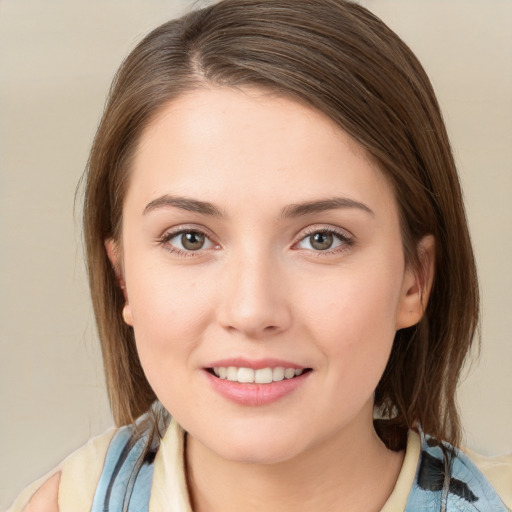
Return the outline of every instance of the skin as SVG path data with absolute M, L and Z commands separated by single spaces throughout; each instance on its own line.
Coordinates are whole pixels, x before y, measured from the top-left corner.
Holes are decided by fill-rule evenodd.
M 387 450 L 372 428 L 373 394 L 387 362 L 396 330 L 419 322 L 431 279 L 433 240 L 427 236 L 421 243 L 427 280 L 423 283 L 404 260 L 397 205 L 389 181 L 352 139 L 324 115 L 292 100 L 254 89 L 202 88 L 183 96 L 166 105 L 144 133 L 135 158 L 123 210 L 122 241 L 105 241 L 113 265 L 119 270 L 127 303 L 122 316 L 134 329 L 139 356 L 148 379 L 160 400 L 187 432 L 187 475 L 195 512 L 243 510 L 380 510 L 393 488 L 404 456 Z M 205 370 L 213 361 L 230 357 L 283 359 L 313 370 L 294 392 L 270 404 L 259 406 L 239 405 L 214 391 Z M 294 205 L 335 198 L 352 201 L 348 206 L 290 213 Z M 168 203 L 169 196 L 211 203 L 218 213 L 193 211 Z M 178 231 L 204 232 L 206 244 L 198 250 L 184 250 Z M 312 233 L 322 234 L 333 229 L 333 247 L 319 251 L 312 243 Z
M 47 480 L 34 494 L 23 509 L 23 512 L 59 512 L 58 499 L 58 492 L 61 475 L 60 471 Z

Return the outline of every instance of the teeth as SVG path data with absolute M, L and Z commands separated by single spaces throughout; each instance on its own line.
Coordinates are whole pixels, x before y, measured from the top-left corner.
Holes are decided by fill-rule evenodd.
M 273 370 L 270 368 L 262 368 L 264 369 L 259 369 L 255 371 L 255 378 L 254 382 L 257 383 L 263 384 L 270 383 L 273 381 Z
M 238 369 L 235 367 L 228 367 L 227 369 L 226 378 L 227 380 L 232 381 L 237 381 L 238 377 Z
M 254 370 L 250 368 L 240 367 L 230 367 L 214 367 L 213 372 L 217 377 L 231 381 L 236 381 L 242 383 L 247 383 L 268 384 L 268 383 L 281 381 L 285 379 L 290 379 L 303 373 L 303 369 L 299 369 L 279 367 L 270 368 L 270 367 Z
M 239 368 L 238 370 L 237 377 L 237 381 L 241 383 L 251 383 L 255 382 L 255 372 L 253 369 L 247 368 Z
M 294 377 L 295 375 L 295 369 L 291 368 L 286 368 L 284 374 L 285 379 L 290 379 Z
M 273 372 L 272 377 L 273 381 L 280 381 L 284 379 L 285 372 L 285 368 L 281 367 L 275 367 L 273 370 Z

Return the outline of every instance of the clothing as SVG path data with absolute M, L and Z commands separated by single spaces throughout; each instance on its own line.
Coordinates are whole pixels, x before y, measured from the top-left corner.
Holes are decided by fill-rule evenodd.
M 84 447 L 73 454 L 58 468 L 62 473 L 59 491 L 60 512 L 122 512 L 192 512 L 189 501 L 184 468 L 185 433 L 175 421 L 171 421 L 163 438 L 159 439 L 151 429 L 143 428 L 150 423 L 144 420 L 137 424 L 109 432 L 91 441 Z M 505 512 L 512 509 L 512 457 L 504 458 L 493 467 L 487 459 L 487 467 L 492 467 L 499 476 L 495 481 L 499 483 L 502 498 L 508 501 L 508 510 L 499 495 L 467 455 L 445 443 L 439 443 L 432 438 L 410 431 L 403 465 L 394 489 L 381 512 L 423 512 L 454 511 Z M 18 499 L 9 512 L 21 511 L 27 497 L 24 501 Z M 448 468 L 449 479 L 444 477 Z

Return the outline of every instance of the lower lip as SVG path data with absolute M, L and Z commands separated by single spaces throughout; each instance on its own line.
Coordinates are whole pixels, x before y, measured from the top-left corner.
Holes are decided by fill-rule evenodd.
M 239 404 L 249 406 L 260 406 L 270 404 L 292 393 L 300 387 L 312 372 L 309 371 L 291 379 L 287 379 L 267 384 L 259 384 L 251 383 L 245 384 L 216 377 L 209 372 L 205 371 L 210 383 L 215 391 L 224 397 Z

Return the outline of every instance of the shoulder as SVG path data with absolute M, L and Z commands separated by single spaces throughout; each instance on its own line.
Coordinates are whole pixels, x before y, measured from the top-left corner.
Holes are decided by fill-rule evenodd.
M 165 431 L 170 419 L 167 413 L 154 414 L 150 411 L 139 418 L 134 424 L 111 429 L 99 436 L 93 438 L 83 446 L 74 452 L 44 477 L 27 487 L 18 497 L 8 512 L 59 510 L 61 512 L 90 512 L 94 505 L 100 502 L 102 498 L 115 496 L 120 497 L 132 492 L 143 502 L 150 490 L 153 473 L 153 463 L 159 445 L 160 433 Z M 53 504 L 58 508 L 42 508 L 45 501 Z M 30 502 L 32 508 L 26 508 Z
M 79 512 L 90 510 L 98 481 L 99 481 L 108 449 L 113 437 L 119 430 L 115 428 L 112 428 L 104 433 L 91 439 L 84 445 L 65 459 L 61 466 L 61 479 L 59 489 L 59 502 L 62 512 L 70 511 Z
M 84 445 L 69 455 L 66 459 L 44 476 L 26 487 L 19 495 L 7 512 L 20 512 L 25 511 L 32 512 L 56 510 L 63 512 L 70 510 L 76 511 L 89 510 L 86 505 L 87 501 L 91 504 L 93 494 L 102 469 L 104 458 L 111 440 L 117 430 L 113 428 L 104 433 L 91 439 Z M 84 506 L 76 505 L 82 501 L 75 501 L 78 492 L 79 500 L 85 500 Z M 51 502 L 54 508 L 49 508 Z
M 23 512 L 59 512 L 58 495 L 61 473 L 58 472 L 43 483 L 30 499 L 26 506 L 23 508 Z
M 135 424 L 122 427 L 115 434 L 109 446 L 104 462 L 101 474 L 96 489 L 92 510 L 105 510 L 105 503 L 109 510 L 123 510 L 127 507 L 131 510 L 145 510 L 150 500 L 154 469 L 154 461 L 160 445 L 160 430 L 155 417 L 148 413 L 137 420 Z
M 418 465 L 416 477 L 408 502 L 407 512 L 419 510 L 436 510 L 444 508 L 448 510 L 482 511 L 507 512 L 503 497 L 493 486 L 471 459 L 463 452 L 446 443 L 438 441 L 422 434 L 420 460 Z
M 487 479 L 497 492 L 507 507 L 512 511 L 512 454 L 493 457 L 486 457 L 476 453 L 468 449 L 463 450 Z

